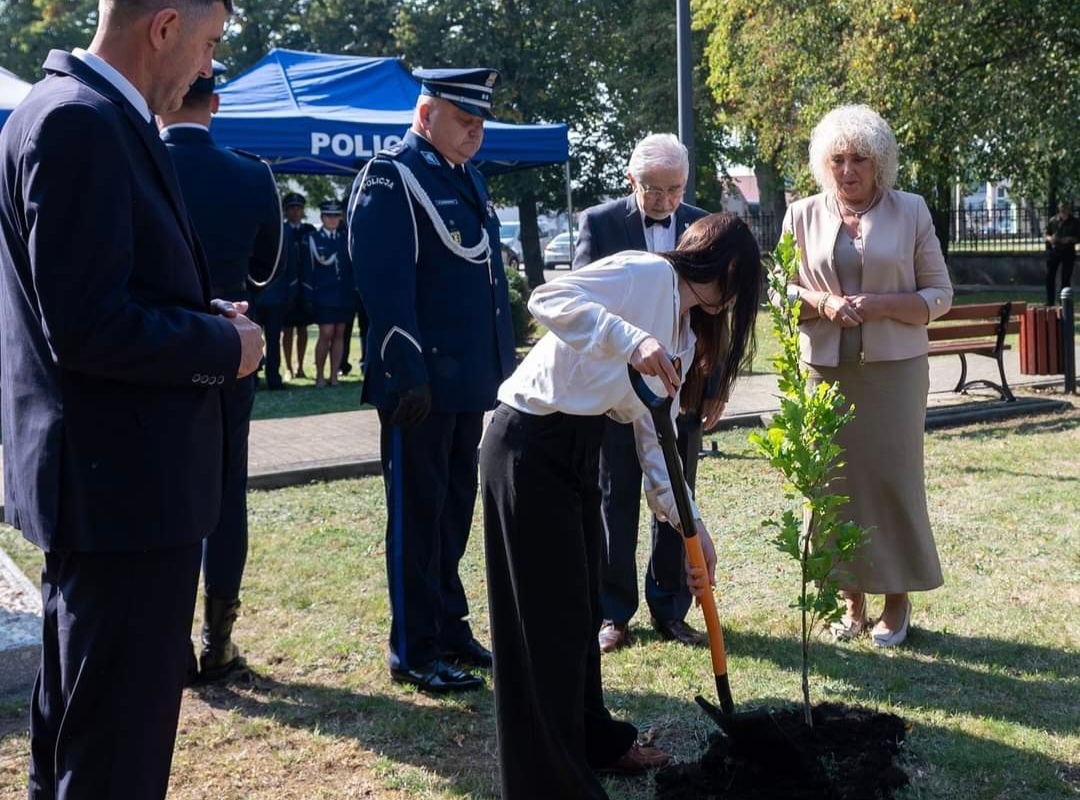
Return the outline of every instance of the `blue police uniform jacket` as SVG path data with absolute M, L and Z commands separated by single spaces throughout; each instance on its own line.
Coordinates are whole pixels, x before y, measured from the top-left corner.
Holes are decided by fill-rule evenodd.
M 271 282 L 257 294 L 256 300 L 258 308 L 291 308 L 310 294 L 310 280 L 307 275 L 302 254 L 308 236 L 316 230 L 310 223 L 303 222 L 295 229 L 287 222 L 283 222 L 281 254 L 277 270 Z
M 259 283 L 271 279 L 280 255 L 282 238 L 281 213 L 276 184 L 268 166 L 254 156 L 235 152 L 216 146 L 209 131 L 201 127 L 168 126 L 161 135 L 177 168 L 177 173 L 187 207 L 208 261 L 212 296 L 230 300 L 246 300 L 249 296 L 249 277 Z M 227 214 L 220 213 L 223 206 L 229 209 Z
M 52 51 L 45 63 L 46 74 L 0 129 L 0 347 L 5 517 L 30 541 L 47 551 L 105 552 L 140 551 L 190 544 L 207 536 L 217 523 L 221 506 L 224 446 L 222 388 L 234 385 L 241 355 L 240 339 L 230 321 L 210 313 L 208 271 L 193 233 L 171 159 L 156 130 L 115 88 L 68 52 Z
M 468 163 L 461 175 L 422 137 L 410 130 L 400 144 L 376 155 L 354 183 L 349 206 L 350 249 L 358 288 L 369 318 L 362 400 L 387 411 L 395 408 L 400 392 L 425 383 L 431 386 L 433 410 L 443 412 L 484 411 L 494 406 L 497 387 L 514 368 L 514 345 L 507 286 L 499 246 L 499 224 L 480 173 Z M 477 248 L 485 231 L 489 242 L 488 252 L 471 259 L 450 251 L 424 207 L 407 188 L 394 161 L 412 172 L 452 240 L 466 248 Z
M 321 228 L 308 236 L 302 250 L 305 267 L 310 278 L 310 298 L 306 303 L 317 308 L 356 308 L 358 299 L 348 248 L 348 234 L 342 225 L 333 233 Z

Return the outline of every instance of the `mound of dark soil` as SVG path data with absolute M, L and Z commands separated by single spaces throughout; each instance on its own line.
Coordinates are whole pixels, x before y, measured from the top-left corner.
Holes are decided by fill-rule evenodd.
M 722 729 L 710 736 L 708 748 L 699 762 L 670 766 L 656 773 L 657 800 L 889 800 L 909 779 L 893 762 L 906 733 L 905 723 L 899 716 L 835 704 L 822 704 L 813 708 L 814 727 L 805 726 L 801 708 L 742 713 L 725 717 L 715 709 L 706 709 Z

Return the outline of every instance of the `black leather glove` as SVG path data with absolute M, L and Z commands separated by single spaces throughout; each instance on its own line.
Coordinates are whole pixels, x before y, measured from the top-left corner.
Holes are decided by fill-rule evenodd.
M 404 428 L 412 428 L 421 424 L 429 415 L 431 408 L 431 393 L 429 385 L 424 384 L 407 389 L 401 393 L 396 407 L 391 417 L 391 423 Z

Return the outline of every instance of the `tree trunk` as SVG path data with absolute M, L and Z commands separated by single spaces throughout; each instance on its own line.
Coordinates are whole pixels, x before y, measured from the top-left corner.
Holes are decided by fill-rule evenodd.
M 940 181 L 935 187 L 933 196 L 926 198 L 937 238 L 939 242 L 943 256 L 947 259 L 950 240 L 951 198 L 951 188 L 948 181 Z
M 781 226 L 786 207 L 785 186 L 783 176 L 775 163 L 763 161 L 756 163 L 754 168 L 759 194 L 759 243 L 763 250 L 771 250 L 779 239 Z
M 543 258 L 540 250 L 536 195 L 531 189 L 523 195 L 518 205 L 519 218 L 521 229 L 521 235 L 522 255 L 526 270 L 526 277 L 531 290 L 545 282 L 543 271 Z
M 1047 220 L 1057 212 L 1060 177 L 1060 173 L 1059 162 L 1056 160 L 1051 163 L 1048 178 L 1047 211 Z

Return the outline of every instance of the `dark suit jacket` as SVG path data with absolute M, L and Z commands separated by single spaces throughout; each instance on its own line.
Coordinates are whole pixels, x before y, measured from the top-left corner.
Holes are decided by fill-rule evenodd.
M 579 218 L 579 233 L 572 267 L 576 268 L 624 250 L 647 250 L 643 224 L 635 196 L 631 195 L 586 209 Z M 690 224 L 709 213 L 700 208 L 683 203 L 675 209 L 676 241 Z
M 235 152 L 215 145 L 210 133 L 200 128 L 173 126 L 162 131 L 161 136 L 173 158 L 185 202 L 208 261 L 212 296 L 232 300 L 243 300 L 248 298 L 248 278 L 263 282 L 271 278 L 280 254 L 282 237 L 281 210 L 276 184 L 268 166 L 256 157 Z
M 74 56 L 54 50 L 45 63 L 45 75 L 0 131 L 0 346 L 6 519 L 46 551 L 127 551 L 171 547 L 204 538 L 217 523 L 222 487 L 223 433 L 221 386 L 234 382 L 240 359 L 240 339 L 230 323 L 209 313 L 208 273 L 193 237 L 171 160 L 155 129 L 110 85 Z

